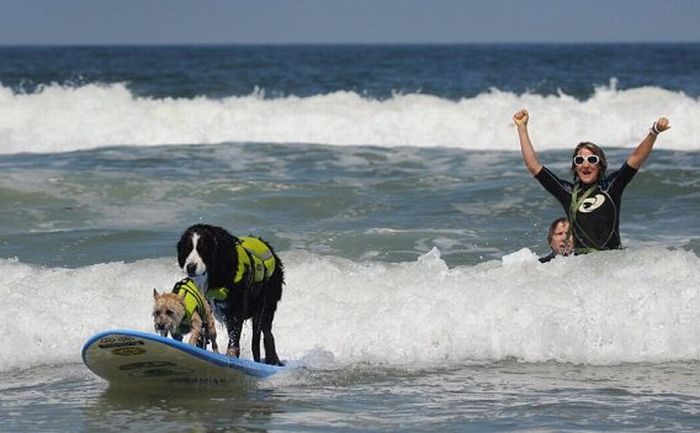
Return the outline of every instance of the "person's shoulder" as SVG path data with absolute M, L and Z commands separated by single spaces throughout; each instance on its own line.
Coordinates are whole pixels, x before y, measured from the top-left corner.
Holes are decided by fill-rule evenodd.
M 637 172 L 638 170 L 628 164 L 626 160 L 625 160 L 622 165 L 618 169 L 611 173 L 606 176 L 606 179 L 613 179 L 623 174 L 629 173 L 633 174 Z
M 625 159 L 625 161 L 622 165 L 622 167 L 617 171 L 622 171 L 632 173 L 634 174 L 635 173 L 639 170 L 629 165 L 627 161 Z
M 551 251 L 547 256 L 541 257 L 539 258 L 539 262 L 542 263 L 546 263 L 552 260 L 556 255 L 554 251 Z
M 553 172 L 543 165 L 541 169 L 538 174 L 534 176 L 541 184 L 556 184 L 570 191 L 573 187 L 573 183 L 570 182 L 563 179 L 558 176 Z
M 534 177 L 538 179 L 551 178 L 555 179 L 560 180 L 559 177 L 545 166 L 543 165 L 540 170 Z
M 607 189 L 618 179 L 628 179 L 622 183 L 628 182 L 638 171 L 638 169 L 636 169 L 631 166 L 625 161 L 620 168 L 609 174 L 603 179 L 599 182 L 601 189 Z

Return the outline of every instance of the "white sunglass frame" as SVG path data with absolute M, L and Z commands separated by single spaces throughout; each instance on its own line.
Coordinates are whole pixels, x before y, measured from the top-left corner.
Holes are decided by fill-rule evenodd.
M 576 155 L 573 159 L 573 161 L 576 166 L 580 166 L 584 164 L 584 162 L 588 162 L 590 165 L 594 166 L 599 164 L 601 159 L 598 155 L 593 154 L 588 156 Z M 578 160 L 580 157 L 581 161 L 579 163 Z M 592 162 L 591 159 L 595 159 Z

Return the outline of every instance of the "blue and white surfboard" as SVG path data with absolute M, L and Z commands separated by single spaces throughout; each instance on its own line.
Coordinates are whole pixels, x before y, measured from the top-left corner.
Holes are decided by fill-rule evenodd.
M 109 330 L 97 334 L 87 341 L 82 350 L 82 358 L 87 367 L 97 375 L 114 385 L 163 386 L 235 386 L 266 378 L 285 370 L 287 367 L 274 366 L 214 353 L 186 343 L 152 334 L 131 330 Z

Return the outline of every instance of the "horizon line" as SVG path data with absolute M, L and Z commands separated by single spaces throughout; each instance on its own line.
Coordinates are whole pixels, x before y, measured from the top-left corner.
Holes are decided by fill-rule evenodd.
M 700 44 L 700 41 L 677 40 L 679 41 L 569 41 L 565 42 L 549 41 L 516 41 L 512 42 L 506 41 L 482 42 L 120 42 L 98 43 L 0 43 L 0 47 L 4 48 L 21 47 L 41 47 L 49 48 L 54 47 L 58 48 L 63 47 L 169 47 L 212 47 L 235 46 L 275 46 L 282 47 L 287 46 L 291 47 L 310 46 L 446 46 L 509 45 L 513 46 L 536 45 L 658 45 L 687 45 Z

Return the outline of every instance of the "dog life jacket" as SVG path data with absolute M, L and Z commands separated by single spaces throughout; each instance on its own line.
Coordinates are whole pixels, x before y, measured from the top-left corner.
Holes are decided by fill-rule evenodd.
M 249 278 L 252 283 L 260 283 L 265 281 L 270 278 L 276 267 L 276 260 L 269 247 L 260 239 L 253 237 L 242 237 L 236 247 L 238 266 L 234 278 L 234 285 L 237 285 Z M 221 301 L 227 298 L 229 294 L 229 289 L 224 287 L 207 290 L 206 297 L 212 299 Z
M 178 330 L 182 334 L 186 334 L 190 332 L 191 328 L 191 317 L 196 310 L 204 322 L 207 316 L 204 302 L 208 302 L 203 296 L 193 280 L 189 278 L 186 278 L 175 284 L 172 291 L 175 294 L 179 296 L 181 292 L 185 293 L 184 299 L 185 313 L 182 321 Z

